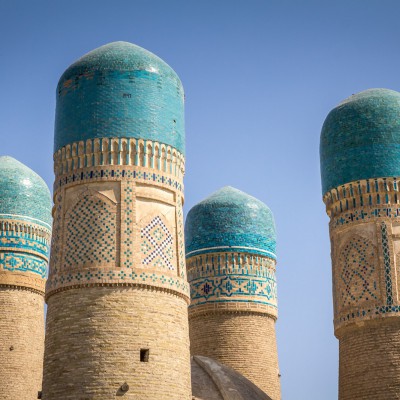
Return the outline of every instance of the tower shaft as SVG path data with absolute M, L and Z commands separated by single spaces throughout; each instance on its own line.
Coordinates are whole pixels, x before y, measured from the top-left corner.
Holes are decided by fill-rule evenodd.
M 395 178 L 364 179 L 332 189 L 324 195 L 324 200 L 330 220 L 330 229 L 333 283 L 335 336 L 339 339 L 339 400 L 372 399 L 397 399 L 400 391 L 400 365 L 399 361 L 400 349 L 400 304 L 398 280 L 400 256 L 400 210 L 398 202 L 398 184 Z
M 192 354 L 210 357 L 236 370 L 254 383 L 274 400 L 280 399 L 280 382 L 275 327 L 277 316 L 277 297 L 275 273 L 275 261 L 270 258 L 246 253 L 209 253 L 190 257 L 187 261 L 188 275 L 191 286 L 191 304 L 189 310 L 189 329 Z
M 106 400 L 122 394 L 127 399 L 190 399 L 190 361 L 187 318 L 188 288 L 185 271 L 182 206 L 184 157 L 173 148 L 154 142 L 128 138 L 108 138 L 88 140 L 63 147 L 55 155 L 55 191 L 54 228 L 50 274 L 46 291 L 48 310 L 43 393 L 43 399 L 87 399 Z

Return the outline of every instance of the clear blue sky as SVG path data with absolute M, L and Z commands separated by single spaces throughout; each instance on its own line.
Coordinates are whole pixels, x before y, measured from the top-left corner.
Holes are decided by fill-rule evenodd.
M 105 43 L 118 40 L 130 41 L 152 51 L 170 64 L 180 76 L 186 91 L 186 135 L 187 139 L 186 210 L 221 186 L 230 185 L 247 192 L 268 204 L 274 213 L 278 232 L 278 278 L 279 298 L 278 343 L 284 400 L 333 400 L 337 398 L 338 351 L 332 322 L 331 275 L 328 221 L 321 198 L 319 163 L 319 133 L 326 114 L 342 99 L 367 88 L 382 87 L 399 90 L 400 52 L 400 3 L 396 1 L 337 0 L 333 1 L 201 0 L 103 1 L 99 0 L 41 1 L 0 0 L 0 155 L 12 155 L 36 171 L 52 186 L 52 149 L 56 83 L 65 68 L 83 54 Z

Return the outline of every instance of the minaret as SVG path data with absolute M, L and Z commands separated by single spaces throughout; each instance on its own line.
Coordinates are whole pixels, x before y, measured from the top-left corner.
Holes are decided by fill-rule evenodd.
M 191 399 L 190 362 L 187 307 L 190 298 L 185 270 L 182 205 L 183 201 L 184 147 L 184 95 L 182 85 L 176 73 L 157 56 L 135 45 L 124 42 L 116 42 L 101 47 L 85 55 L 66 70 L 58 82 L 55 133 L 54 233 L 49 278 L 46 290 L 46 298 L 48 306 L 44 371 L 43 400 L 80 399 L 106 400 L 121 396 L 125 399 Z
M 44 294 L 47 271 L 51 229 L 51 197 L 47 185 L 37 174 L 12 157 L 2 156 L 0 160 L 0 334 L 1 338 L 0 355 L 0 398 L 7 400 L 31 400 L 37 398 L 42 386 L 44 340 Z
M 275 325 L 277 317 L 277 292 L 275 274 L 276 257 L 275 253 L 276 241 L 275 225 L 272 213 L 264 203 L 232 187 L 224 187 L 196 205 L 189 211 L 185 226 L 186 250 L 188 275 L 191 289 L 191 304 L 189 310 L 189 322 L 191 353 L 195 355 L 210 357 L 236 370 L 254 383 L 274 400 L 280 399 L 280 387 Z
M 329 113 L 322 128 L 320 149 L 323 198 L 330 221 L 329 227 L 330 231 L 333 282 L 334 322 L 335 335 L 339 341 L 339 400 L 373 399 L 378 400 L 399 399 L 400 387 L 400 303 L 399 293 L 400 253 L 400 208 L 399 199 L 400 155 L 400 93 L 384 89 L 370 89 L 347 98 Z

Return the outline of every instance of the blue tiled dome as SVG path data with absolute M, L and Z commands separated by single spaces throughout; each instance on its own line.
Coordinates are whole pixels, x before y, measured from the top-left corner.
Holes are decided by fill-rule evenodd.
M 184 153 L 184 96 L 182 84 L 174 71 L 163 61 L 155 55 L 140 47 L 126 42 L 114 42 L 95 49 L 82 57 L 65 71 L 58 84 L 55 129 L 55 151 L 72 142 L 95 138 L 118 137 L 126 137 L 151 140 L 170 145 Z
M 46 184 L 41 177 L 26 166 L 10 156 L 0 156 L 0 218 L 13 218 L 27 220 L 45 226 L 51 230 L 51 213 L 52 205 L 50 192 Z
M 219 190 L 193 207 L 188 213 L 185 225 L 186 256 L 190 256 L 205 253 L 235 251 L 264 255 L 275 258 L 276 246 L 276 233 L 273 215 L 269 208 L 263 203 L 257 199 L 237 189 L 228 186 Z
M 352 181 L 371 178 L 400 176 L 400 93 L 386 89 L 370 89 L 351 96 L 342 102 L 329 113 L 322 128 L 320 144 L 320 153 L 322 188 L 323 194 L 333 188 Z

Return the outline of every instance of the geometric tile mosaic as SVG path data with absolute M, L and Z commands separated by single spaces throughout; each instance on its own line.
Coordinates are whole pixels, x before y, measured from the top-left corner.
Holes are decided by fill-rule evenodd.
M 173 270 L 176 268 L 172 265 L 173 255 L 173 239 L 171 234 L 166 226 L 159 216 L 154 217 L 150 223 L 141 229 L 141 240 L 142 264 L 146 266 L 151 266 L 160 269 L 164 269 L 166 266 L 169 270 Z
M 47 269 L 47 261 L 37 257 L 22 253 L 16 253 L 0 252 L 0 269 L 12 271 L 23 271 L 21 272 L 29 271 L 33 273 L 37 274 L 44 278 L 46 277 Z
M 87 195 L 79 200 L 66 216 L 66 244 L 67 244 L 64 264 L 67 268 L 72 266 L 85 265 L 87 266 L 94 265 L 115 263 L 116 255 L 116 206 L 110 204 L 102 200 L 99 196 L 93 195 Z
M 361 236 L 355 235 L 348 241 L 345 244 L 342 248 L 339 255 L 339 275 L 340 279 L 338 288 L 340 299 L 338 299 L 340 308 L 362 301 L 377 299 L 378 293 L 378 273 L 375 266 L 375 249 L 371 242 L 367 239 Z

